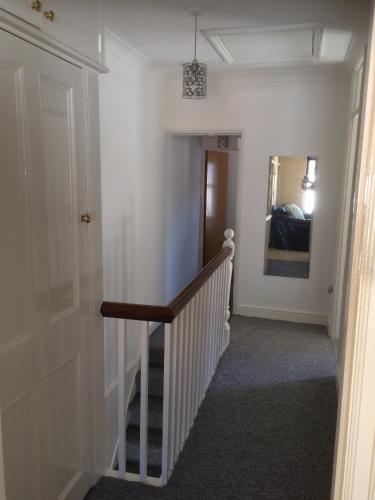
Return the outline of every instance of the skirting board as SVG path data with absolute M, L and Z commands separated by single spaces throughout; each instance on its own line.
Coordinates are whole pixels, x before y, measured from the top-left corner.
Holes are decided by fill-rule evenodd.
M 321 325 L 328 326 L 328 319 L 327 315 L 302 311 L 286 309 L 262 307 L 261 306 L 243 305 L 236 306 L 235 314 L 243 315 L 245 316 L 262 318 L 310 324 Z

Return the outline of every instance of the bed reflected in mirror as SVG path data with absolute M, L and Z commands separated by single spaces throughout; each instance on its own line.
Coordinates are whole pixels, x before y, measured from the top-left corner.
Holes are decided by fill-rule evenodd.
M 315 204 L 315 186 L 318 158 L 314 156 L 297 157 L 287 156 L 270 156 L 268 194 L 266 220 L 265 265 L 264 271 L 266 275 L 308 279 L 310 272 L 311 235 L 311 230 Z

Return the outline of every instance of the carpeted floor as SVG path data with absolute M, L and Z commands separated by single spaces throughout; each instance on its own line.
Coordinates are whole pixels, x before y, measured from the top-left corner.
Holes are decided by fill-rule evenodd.
M 282 260 L 278 260 L 268 259 L 267 261 L 265 273 L 267 275 L 286 277 L 303 278 L 308 278 L 310 266 L 309 262 L 292 261 Z
M 329 500 L 333 458 L 337 403 L 334 356 L 330 340 L 324 327 L 242 317 L 236 316 L 231 321 L 231 343 L 221 360 L 198 415 L 194 426 L 168 485 L 162 489 L 108 478 L 102 478 L 88 496 L 88 500 L 152 499 L 156 498 L 179 499 L 316 500 Z

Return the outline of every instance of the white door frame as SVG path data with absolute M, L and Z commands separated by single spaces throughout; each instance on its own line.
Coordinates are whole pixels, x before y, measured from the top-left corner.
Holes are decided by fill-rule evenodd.
M 353 199 L 353 185 L 356 180 L 356 173 L 355 162 L 361 136 L 362 95 L 363 91 L 363 82 L 365 75 L 364 58 L 362 57 L 355 68 L 352 80 L 351 98 L 348 128 L 347 133 L 347 145 L 345 167 L 345 177 L 343 185 L 343 197 L 341 207 L 341 215 L 339 231 L 338 252 L 338 262 L 335 273 L 332 318 L 329 325 L 329 334 L 338 342 L 343 327 L 342 322 L 342 313 L 343 301 L 345 297 L 344 291 L 346 285 L 344 281 L 346 264 L 350 248 L 347 245 L 352 216 L 351 214 Z M 357 128 L 353 125 L 357 119 Z M 358 98 L 358 92 L 360 95 L 359 102 L 357 102 Z M 362 71 L 362 77 L 359 76 Z
M 197 129 L 188 130 L 184 129 L 179 130 L 175 129 L 169 129 L 166 131 L 168 135 L 177 136 L 193 136 L 197 137 L 202 136 L 235 135 L 241 137 L 241 145 L 239 153 L 237 187 L 236 202 L 236 229 L 240 227 L 241 213 L 241 202 L 243 194 L 243 165 L 245 137 L 245 130 L 239 129 L 223 128 L 225 129 Z M 235 232 L 236 256 L 237 256 L 234 260 L 233 272 L 234 276 L 233 283 L 233 310 L 231 314 L 237 313 L 238 299 L 238 277 L 240 257 L 240 240 L 241 236 L 239 232 Z M 199 229 L 200 239 L 203 232 L 201 227 L 202 221 L 202 181 L 201 183 L 201 196 L 200 219 L 200 231 Z M 202 245 L 201 240 L 198 244 Z M 202 177 L 204 174 L 202 171 Z
M 355 218 L 353 257 L 351 269 L 351 284 L 349 294 L 348 323 L 343 381 L 340 400 L 337 433 L 334 478 L 332 494 L 332 500 L 373 500 L 375 496 L 375 401 L 374 392 L 375 370 L 375 33 L 372 13 L 371 35 L 368 54 L 368 80 L 365 85 L 363 118 L 364 122 L 363 138 L 359 155 L 359 182 L 357 212 Z

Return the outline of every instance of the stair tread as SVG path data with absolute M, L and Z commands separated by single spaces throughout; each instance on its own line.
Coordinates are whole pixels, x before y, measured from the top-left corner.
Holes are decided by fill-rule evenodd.
M 161 473 L 162 453 L 163 402 L 164 352 L 164 325 L 160 325 L 151 335 L 149 341 L 149 366 L 148 389 L 148 454 L 147 458 L 148 470 L 148 475 L 159 477 Z M 126 432 L 126 446 L 127 470 L 130 472 L 139 473 L 139 468 L 140 452 L 139 448 L 140 442 L 140 396 L 141 370 L 136 374 L 136 385 L 137 393 L 133 400 L 128 407 L 129 425 Z
M 148 429 L 148 448 L 155 448 L 155 447 L 159 448 L 162 442 L 162 431 L 159 429 Z M 126 437 L 127 443 L 131 444 L 136 443 L 139 447 L 139 438 L 140 430 L 139 426 L 133 425 L 129 425 L 127 429 Z
M 158 396 L 163 397 L 163 369 L 160 367 L 151 365 L 153 366 L 149 366 L 149 378 L 148 383 L 149 395 L 154 396 Z M 141 372 L 139 371 L 136 377 L 136 384 L 137 392 L 140 393 L 140 384 Z
M 148 399 L 148 427 L 161 430 L 163 423 L 163 397 L 150 395 Z M 131 403 L 128 408 L 129 416 L 130 416 L 129 423 L 132 425 L 140 425 L 140 394 L 138 393 L 135 397 Z
M 148 437 L 147 462 L 148 466 L 161 466 L 162 460 L 162 434 L 161 430 L 153 429 L 148 429 Z M 131 425 L 127 428 L 126 439 L 126 456 L 128 461 L 133 462 L 139 462 L 140 458 L 140 446 L 139 448 L 140 427 Z
M 161 475 L 162 469 L 161 471 L 161 466 L 154 466 L 148 465 L 147 470 L 147 476 L 159 478 Z M 135 474 L 139 474 L 140 471 L 139 462 L 127 461 L 126 464 L 126 472 L 129 472 Z
M 149 341 L 149 361 L 150 365 L 154 365 L 158 366 L 163 367 L 164 363 L 164 333 L 165 329 L 164 325 L 160 325 L 151 335 Z

